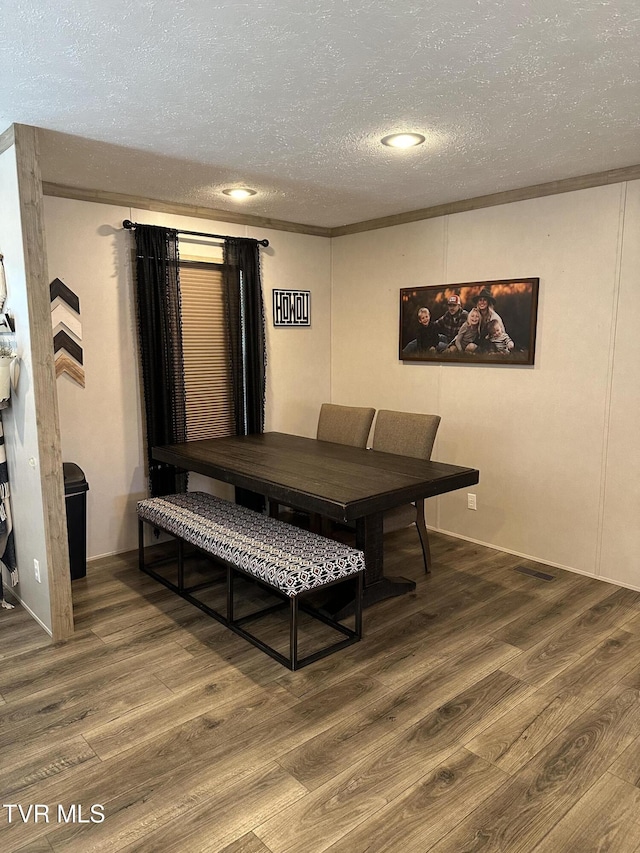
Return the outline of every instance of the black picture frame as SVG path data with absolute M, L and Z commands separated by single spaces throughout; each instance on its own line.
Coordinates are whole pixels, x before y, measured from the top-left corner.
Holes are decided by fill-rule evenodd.
M 407 287 L 400 290 L 399 360 L 406 361 L 449 363 L 515 365 L 534 365 L 539 283 L 539 278 L 528 277 L 442 285 Z M 467 318 L 461 318 L 458 313 L 467 311 Z M 429 322 L 425 323 L 427 316 L 424 309 L 429 312 Z
M 296 327 L 303 326 L 307 327 L 311 325 L 310 306 L 310 290 L 295 290 L 273 289 L 273 325 L 277 327 Z

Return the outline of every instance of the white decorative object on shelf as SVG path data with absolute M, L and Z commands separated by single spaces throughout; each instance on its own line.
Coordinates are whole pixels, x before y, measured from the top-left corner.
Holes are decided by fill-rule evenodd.
M 4 401 L 9 400 L 11 391 L 11 385 L 10 370 L 11 364 L 14 358 L 13 354 L 2 354 L 2 347 L 0 344 L 0 401 Z
M 10 375 L 11 387 L 12 391 L 17 391 L 18 384 L 20 372 L 20 361 L 19 357 L 15 356 L 10 363 L 9 371 Z
M 0 334 L 0 404 L 9 401 L 11 394 L 11 389 L 16 390 L 17 386 L 19 371 L 19 359 L 16 354 L 12 336 L 5 336 Z

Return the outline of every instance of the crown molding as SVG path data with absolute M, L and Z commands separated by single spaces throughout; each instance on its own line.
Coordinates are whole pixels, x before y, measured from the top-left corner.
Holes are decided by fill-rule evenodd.
M 9 128 L 0 134 L 0 154 L 7 150 L 15 143 L 15 125 L 11 125 Z
M 331 237 L 331 228 L 307 225 L 253 215 L 236 213 L 232 211 L 169 202 L 107 191 L 78 188 L 43 181 L 42 189 L 45 196 L 58 197 L 105 204 L 197 218 L 261 228 L 325 237 Z
M 437 217 L 520 201 L 610 184 L 640 179 L 640 164 L 627 167 L 560 180 L 453 202 L 385 217 L 332 228 L 330 236 L 336 237 L 394 226 Z
M 44 195 L 153 211 L 275 230 L 331 238 L 390 227 L 442 216 L 595 187 L 640 179 L 640 164 L 626 167 L 490 194 L 336 227 L 314 226 L 230 211 L 163 201 L 107 191 L 71 187 L 43 181 Z M 0 138 L 0 153 L 6 137 L 5 149 L 13 143 L 13 128 L 9 128 Z

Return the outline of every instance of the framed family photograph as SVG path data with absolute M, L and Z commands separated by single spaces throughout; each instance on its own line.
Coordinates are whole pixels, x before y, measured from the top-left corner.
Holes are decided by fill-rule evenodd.
M 400 290 L 400 313 L 399 358 L 404 361 L 501 364 L 506 365 L 534 365 L 539 278 L 516 278 L 504 280 L 405 288 Z

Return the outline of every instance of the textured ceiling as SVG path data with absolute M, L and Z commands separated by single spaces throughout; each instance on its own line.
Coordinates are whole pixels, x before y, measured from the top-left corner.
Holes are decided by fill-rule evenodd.
M 0 132 L 13 122 L 41 126 L 42 173 L 45 181 L 229 210 L 320 226 L 337 226 L 486 194 L 640 163 L 640 6 L 637 0 L 273 0 L 137 0 L 2 0 L 3 33 L 0 48 Z M 379 137 L 402 128 L 425 133 L 427 144 L 403 153 L 381 147 Z M 220 194 L 222 187 L 247 184 L 260 194 L 240 204 Z

